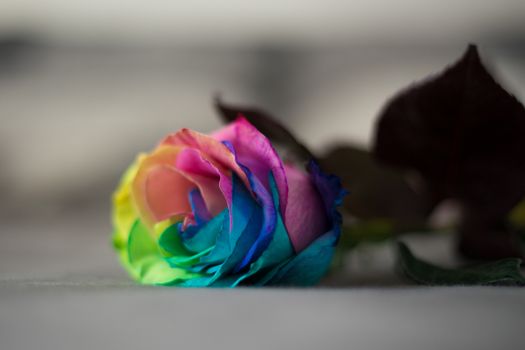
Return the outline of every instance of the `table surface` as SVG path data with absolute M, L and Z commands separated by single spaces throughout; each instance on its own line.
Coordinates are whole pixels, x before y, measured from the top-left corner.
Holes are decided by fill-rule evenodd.
M 363 248 L 345 260 L 348 265 L 342 273 L 328 278 L 321 287 L 305 289 L 184 289 L 138 286 L 130 281 L 119 266 L 108 242 L 109 224 L 97 214 L 96 219 L 88 215 L 59 220 L 44 217 L 30 222 L 18 220 L 0 223 L 0 349 L 142 349 L 156 347 L 188 349 L 382 349 L 518 349 L 525 339 L 525 291 L 517 288 L 479 287 L 434 288 L 405 285 L 392 271 L 393 255 L 388 246 Z M 450 237 L 441 237 L 424 240 L 412 236 L 409 241 L 416 251 L 435 261 L 449 261 Z

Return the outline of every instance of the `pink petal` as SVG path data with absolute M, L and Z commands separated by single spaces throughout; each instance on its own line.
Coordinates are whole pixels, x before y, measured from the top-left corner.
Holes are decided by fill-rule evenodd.
M 183 129 L 175 133 L 167 136 L 161 143 L 161 145 L 166 145 L 185 146 L 199 151 L 201 156 L 218 170 L 221 176 L 220 177 L 219 185 L 225 197 L 228 206 L 231 210 L 232 191 L 231 178 L 226 176 L 231 171 L 235 172 L 242 180 L 247 188 L 250 188 L 248 179 L 245 174 L 237 163 L 235 157 L 229 149 L 221 142 L 209 136 L 187 129 Z
M 213 137 L 220 141 L 227 141 L 231 143 L 235 150 L 238 162 L 247 167 L 254 174 L 270 193 L 269 182 L 269 175 L 271 170 L 275 179 L 279 193 L 279 197 L 281 212 L 285 213 L 288 200 L 288 186 L 285 171 L 282 162 L 280 158 L 268 139 L 243 117 L 240 117 L 222 129 L 212 134 Z
M 288 196 L 288 205 L 286 209 L 284 219 L 289 237 L 296 252 L 300 252 L 318 237 L 326 232 L 328 228 L 328 219 L 326 216 L 321 196 L 308 175 L 300 170 L 290 165 L 284 165 L 287 177 L 289 189 Z
M 231 199 L 231 182 L 227 173 L 221 172 L 209 162 L 204 159 L 199 151 L 194 149 L 187 148 L 180 152 L 176 162 L 176 167 L 182 175 L 197 185 L 209 212 L 214 216 L 220 213 L 227 206 L 225 198 L 229 195 Z M 220 184 L 220 178 L 224 178 L 222 186 Z

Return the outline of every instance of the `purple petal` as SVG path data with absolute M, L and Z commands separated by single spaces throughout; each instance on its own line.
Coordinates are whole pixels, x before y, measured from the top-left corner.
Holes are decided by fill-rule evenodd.
M 313 242 L 318 237 L 328 231 L 329 227 L 329 218 L 325 209 L 322 197 L 311 178 L 308 174 L 290 165 L 285 165 L 285 169 L 289 185 L 288 204 L 284 218 L 289 237 L 296 252 L 300 252 Z

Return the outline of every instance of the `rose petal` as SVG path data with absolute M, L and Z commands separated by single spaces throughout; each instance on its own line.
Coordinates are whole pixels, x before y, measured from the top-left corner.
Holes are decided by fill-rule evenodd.
M 243 117 L 239 117 L 237 120 L 211 135 L 215 138 L 216 140 L 230 142 L 236 152 L 236 158 L 238 162 L 250 170 L 264 186 L 269 194 L 271 191 L 268 180 L 269 172 L 272 172 L 278 188 L 281 213 L 285 213 L 288 195 L 288 186 L 282 161 L 268 139 L 261 133 Z
M 173 216 L 187 214 L 191 212 L 191 208 L 188 199 L 189 192 L 195 185 L 178 172 L 174 167 L 177 156 L 181 152 L 181 147 L 163 146 L 157 149 L 151 154 L 141 158 L 137 174 L 132 184 L 132 194 L 139 213 L 144 222 L 149 225 L 165 220 Z
M 281 215 L 277 214 L 276 224 L 272 239 L 267 247 L 261 255 L 255 262 L 251 264 L 249 270 L 238 278 L 232 283 L 232 287 L 236 286 L 245 280 L 261 272 L 280 265 L 284 261 L 288 261 L 295 253 Z M 270 183 L 272 190 L 272 196 L 275 208 L 278 208 L 279 204 L 278 191 L 273 176 L 270 176 Z
M 236 162 L 235 157 L 226 145 L 210 136 L 187 129 L 183 129 L 175 133 L 167 136 L 161 143 L 161 145 L 185 146 L 192 149 L 200 151 L 200 155 L 218 169 L 220 175 L 219 186 L 224 195 L 228 207 L 231 213 L 232 193 L 232 186 L 231 179 L 228 175 L 232 171 L 237 174 L 248 189 L 250 188 L 248 178 Z M 230 223 L 232 222 L 232 218 L 230 214 Z
M 332 226 L 338 228 L 342 222 L 342 217 L 336 208 L 342 204 L 344 196 L 348 194 L 348 191 L 342 187 L 341 180 L 337 176 L 323 173 L 318 164 L 314 161 L 310 161 L 307 168 L 313 182 L 319 193 L 322 193 L 322 199 L 326 213 L 330 219 Z
M 220 182 L 221 176 L 223 179 L 223 183 L 230 183 L 228 175 L 220 171 L 209 162 L 203 158 L 199 151 L 192 149 L 184 149 L 178 156 L 176 162 L 176 167 L 182 175 L 197 185 L 206 205 L 208 211 L 214 216 L 220 213 L 227 206 L 225 198 L 228 193 L 228 188 L 223 185 L 223 189 L 221 189 Z
M 229 171 L 234 171 L 239 176 L 247 187 L 249 184 L 248 179 L 240 167 L 236 162 L 234 156 L 226 146 L 212 137 L 207 135 L 203 134 L 187 129 L 181 129 L 181 130 L 173 134 L 168 135 L 160 144 L 163 145 L 186 146 L 200 151 L 202 156 L 204 157 L 220 170 Z
M 197 225 L 202 225 L 211 220 L 213 216 L 209 212 L 206 206 L 204 199 L 201 194 L 199 190 L 195 189 L 190 192 L 189 199 L 193 214 Z
M 262 253 L 268 246 L 273 236 L 276 224 L 278 214 L 271 195 L 259 180 L 259 179 L 252 174 L 249 169 L 244 168 L 250 182 L 252 188 L 258 200 L 262 207 L 262 222 L 251 247 L 249 249 L 241 262 L 235 267 L 235 272 L 237 272 L 250 264 L 259 258 Z
M 284 218 L 286 227 L 291 241 L 296 252 L 300 252 L 304 249 L 319 236 L 325 233 L 328 228 L 328 219 L 321 196 L 309 176 L 309 175 L 290 165 L 285 165 L 285 169 L 288 181 L 289 190 L 288 199 L 288 205 L 286 209 Z
M 175 215 L 186 214 L 192 210 L 187 200 L 187 195 L 193 184 L 183 176 L 177 172 L 175 168 L 164 165 L 160 165 L 152 168 L 148 173 L 145 184 L 145 194 L 146 202 L 156 221 L 163 221 Z
M 329 269 L 335 250 L 335 246 L 339 238 L 339 230 L 332 230 L 323 234 L 302 251 L 290 260 L 284 262 L 270 271 L 257 283 L 258 285 L 279 286 L 309 286 L 317 284 Z

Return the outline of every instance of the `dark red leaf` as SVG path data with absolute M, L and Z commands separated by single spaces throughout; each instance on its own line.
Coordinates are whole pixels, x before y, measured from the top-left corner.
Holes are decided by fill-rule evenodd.
M 393 98 L 386 106 L 381 114 L 377 125 L 374 152 L 378 159 L 392 165 L 419 172 L 426 183 L 431 195 L 436 202 L 446 198 L 456 198 L 462 203 L 466 214 L 461 228 L 464 252 L 471 256 L 485 258 L 520 255 L 517 248 L 509 237 L 510 233 L 506 226 L 505 219 L 508 213 L 525 195 L 525 109 L 517 99 L 502 88 L 489 73 L 482 63 L 475 46 L 471 45 L 461 59 L 442 73 L 410 87 Z M 502 245 L 491 250 L 487 245 L 494 245 L 494 237 L 502 237 Z M 488 237 L 487 242 L 478 247 L 474 246 Z

